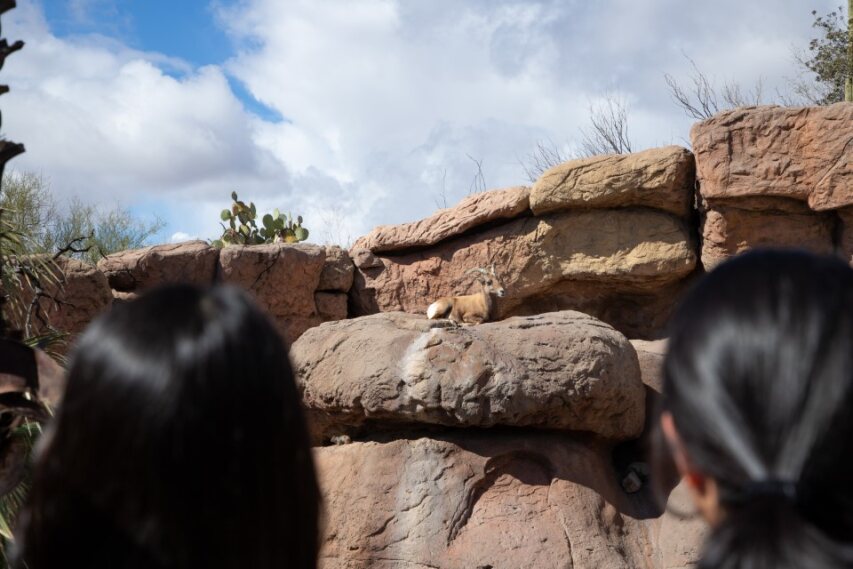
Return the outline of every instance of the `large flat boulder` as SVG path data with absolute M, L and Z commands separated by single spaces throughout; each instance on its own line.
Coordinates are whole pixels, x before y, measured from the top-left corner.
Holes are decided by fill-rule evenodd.
M 648 487 L 633 495 L 624 493 L 613 470 L 608 449 L 600 444 L 556 434 L 538 433 L 492 435 L 467 432 L 430 438 L 413 438 L 383 442 L 361 442 L 317 449 L 315 455 L 328 518 L 320 556 L 321 569 L 475 569 L 560 568 L 589 569 L 670 568 L 693 559 L 701 535 L 677 530 L 660 518 Z
M 639 436 L 643 423 L 645 394 L 635 351 L 626 338 L 611 327 L 591 317 L 577 312 L 561 312 L 458 328 L 439 327 L 422 316 L 399 313 L 387 313 L 325 324 L 307 331 L 292 347 L 291 356 L 305 404 L 321 439 L 356 430 L 365 425 L 438 425 L 461 427 L 523 426 L 592 432 L 609 439 L 625 439 Z
M 375 253 L 397 251 L 427 247 L 458 235 L 472 228 L 499 220 L 510 220 L 523 214 L 528 210 L 530 189 L 526 187 L 512 187 L 504 189 L 473 194 L 465 198 L 458 204 L 451 208 L 442 209 L 429 217 L 412 223 L 378 226 L 367 235 L 358 239 L 353 245 L 353 249 L 366 249 Z
M 787 197 L 807 203 L 811 210 L 822 211 L 853 205 L 853 103 L 838 103 L 830 106 L 797 108 L 773 106 L 740 108 L 721 113 L 692 127 L 691 140 L 696 160 L 701 196 L 707 200 L 755 196 Z
M 647 207 L 664 211 L 683 217 L 688 216 L 693 207 L 695 166 L 692 153 L 683 147 L 669 146 L 630 154 L 599 156 L 569 161 L 549 169 L 535 183 L 530 194 L 530 208 L 537 217 L 557 210 L 589 208 Z
M 122 251 L 102 258 L 98 264 L 98 269 L 105 274 L 112 288 L 124 292 L 133 292 L 168 283 L 187 283 L 202 286 L 210 285 L 214 281 L 219 250 L 204 241 L 197 240 L 174 244 L 159 245 L 138 249 Z
M 315 296 L 326 261 L 326 253 L 323 247 L 309 244 L 277 244 L 242 246 L 229 246 L 222 249 L 219 256 L 219 274 L 222 281 L 239 286 L 252 293 L 261 307 L 269 313 L 288 343 L 292 343 L 307 329 L 324 321 L 316 306 Z
M 471 293 L 479 290 L 467 270 L 494 264 L 508 295 L 498 303 L 498 317 L 568 309 L 590 312 L 632 337 L 649 337 L 658 333 L 681 284 L 695 269 L 697 262 L 694 241 L 686 224 L 672 215 L 647 209 L 620 209 L 554 213 L 541 217 L 521 218 L 504 225 L 451 240 L 430 248 L 400 255 L 374 254 L 362 249 L 355 256 L 358 269 L 351 294 L 354 315 L 393 311 L 423 313 L 431 302 L 440 297 Z

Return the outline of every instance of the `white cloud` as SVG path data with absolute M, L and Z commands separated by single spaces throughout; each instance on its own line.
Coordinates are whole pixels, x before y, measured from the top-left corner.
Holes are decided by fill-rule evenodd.
M 3 78 L 14 90 L 2 99 L 5 135 L 26 144 L 29 152 L 12 164 L 50 176 L 54 188 L 93 200 L 111 198 L 162 204 L 169 234 L 216 236 L 219 214 L 233 188 L 264 211 L 274 207 L 303 214 L 315 240 L 358 236 L 378 224 L 396 223 L 429 215 L 444 194 L 451 203 L 469 193 L 479 160 L 488 187 L 501 187 L 526 182 L 520 160 L 542 139 L 569 146 L 587 120 L 589 103 L 607 92 L 615 92 L 630 102 L 630 132 L 637 148 L 685 141 L 691 122 L 671 103 L 662 77 L 665 71 L 686 81 L 690 65 L 681 55 L 686 51 L 709 76 L 749 84 L 761 76 L 770 94 L 792 74 L 791 45 L 807 46 L 812 16 L 799 0 L 729 0 L 688 6 L 677 0 L 587 2 L 579 0 L 434 0 L 426 3 L 397 0 L 240 0 L 217 15 L 240 49 L 229 62 L 195 69 L 168 54 L 144 53 L 100 37 L 61 39 L 52 34 L 32 0 L 4 16 L 6 36 L 28 40 L 27 48 L 7 60 Z M 247 111 L 229 87 L 228 74 L 241 80 L 251 94 L 288 119 L 280 122 L 265 121 Z M 828 11 L 836 1 L 820 0 L 813 8 Z
M 174 233 L 173 233 L 169 239 L 169 243 L 178 243 L 198 239 L 198 236 L 192 235 L 185 232 L 179 231 Z

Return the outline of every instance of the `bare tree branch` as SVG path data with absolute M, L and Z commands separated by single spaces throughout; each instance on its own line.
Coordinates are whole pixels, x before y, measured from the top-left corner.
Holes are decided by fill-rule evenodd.
M 600 104 L 590 106 L 590 129 L 581 128 L 581 156 L 592 156 L 608 154 L 622 154 L 632 152 L 632 146 L 629 138 L 627 120 L 628 112 L 626 103 L 621 99 L 609 93 Z
M 665 74 L 664 78 L 673 100 L 688 116 L 700 120 L 704 120 L 710 118 L 721 111 L 733 108 L 758 105 L 763 103 L 763 83 L 760 78 L 750 91 L 745 92 L 738 83 L 730 82 L 725 82 L 718 88 L 698 67 L 694 60 L 683 54 L 690 64 L 693 71 L 689 77 L 692 87 L 684 88 L 671 74 Z
M 476 165 L 476 170 L 469 191 L 469 195 L 471 194 L 483 192 L 486 190 L 486 185 L 484 175 L 482 168 L 482 160 L 478 160 L 468 154 L 465 155 Z
M 529 182 L 533 183 L 546 171 L 551 168 L 568 160 L 569 156 L 565 155 L 551 140 L 546 141 L 538 141 L 533 151 L 527 156 L 525 160 L 518 160 L 522 167 Z

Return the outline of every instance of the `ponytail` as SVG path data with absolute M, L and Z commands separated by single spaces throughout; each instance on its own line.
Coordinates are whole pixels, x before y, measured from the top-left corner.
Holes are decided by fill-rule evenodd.
M 723 263 L 702 279 L 683 301 L 670 324 L 670 341 L 664 365 L 663 409 L 670 413 L 691 467 L 716 482 L 719 491 L 720 520 L 710 536 L 698 569 L 853 569 L 853 464 L 848 451 L 853 434 L 853 293 L 853 269 L 840 259 L 791 251 L 753 251 Z
M 850 548 L 832 541 L 819 529 L 805 519 L 796 503 L 785 496 L 768 494 L 759 496 L 729 508 L 719 525 L 713 530 L 705 545 L 705 551 L 696 569 L 850 569 L 853 565 Z

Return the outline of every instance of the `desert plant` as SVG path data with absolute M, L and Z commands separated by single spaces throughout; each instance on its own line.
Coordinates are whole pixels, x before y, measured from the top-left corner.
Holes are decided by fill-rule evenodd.
M 54 255 L 58 252 L 94 264 L 102 257 L 119 251 L 141 247 L 165 225 L 158 217 L 151 221 L 142 219 L 120 205 L 110 208 L 97 207 L 75 198 L 63 203 L 57 201 L 46 178 L 30 172 L 10 172 L 3 175 L 2 183 L 3 191 L 0 195 L 0 205 L 5 211 L 5 218 L 24 238 L 21 253 Z
M 216 248 L 231 245 L 247 245 L 277 242 L 294 243 L 306 240 L 309 235 L 308 229 L 302 226 L 303 219 L 300 215 L 294 220 L 291 214 L 283 215 L 277 208 L 271 213 L 263 215 L 261 219 L 261 227 L 257 227 L 257 208 L 253 202 L 246 203 L 239 199 L 237 192 L 232 192 L 231 196 L 233 203 L 230 209 L 223 209 L 220 215 L 222 221 L 229 225 L 222 223 L 223 231 L 222 237 L 211 242 Z

